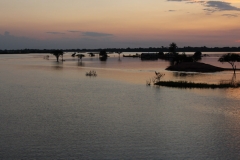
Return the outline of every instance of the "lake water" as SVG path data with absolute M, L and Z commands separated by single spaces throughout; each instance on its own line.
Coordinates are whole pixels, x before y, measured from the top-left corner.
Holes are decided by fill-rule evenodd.
M 137 58 L 128 58 L 112 55 L 105 61 L 99 61 L 98 57 L 84 57 L 82 63 L 71 57 L 71 52 L 64 55 L 65 62 L 56 63 L 54 58 L 51 54 L 49 60 L 43 59 L 44 54 L 13 55 L 0 55 L 0 155 L 0 159 L 168 159 L 229 159 L 234 160 L 240 158 L 240 89 L 180 89 L 164 87 L 146 86 L 146 81 L 154 76 L 154 70 L 165 74 L 164 80 L 184 80 L 198 82 L 218 83 L 222 80 L 227 81 L 232 79 L 232 71 L 205 74 L 201 73 L 181 74 L 164 70 L 170 63 L 162 60 L 154 61 L 142 61 Z M 203 62 L 229 68 L 230 65 L 217 62 L 217 57 L 211 57 L 203 58 Z M 97 77 L 86 77 L 85 73 L 94 69 L 97 73 Z M 240 76 L 237 71 L 237 78 Z

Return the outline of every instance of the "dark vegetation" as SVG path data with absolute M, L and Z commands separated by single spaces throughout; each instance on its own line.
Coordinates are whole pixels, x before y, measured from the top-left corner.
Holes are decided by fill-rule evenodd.
M 177 51 L 180 52 L 194 52 L 198 51 L 203 52 L 240 52 L 240 46 L 238 47 L 208 47 L 204 46 L 202 47 L 198 47 L 184 46 L 186 47 L 178 48 L 177 47 Z M 160 47 L 156 47 L 142 48 L 141 47 L 137 48 L 103 48 L 108 52 L 120 52 L 118 53 L 125 52 L 159 52 L 157 53 L 165 52 L 169 52 L 169 46 L 166 47 L 164 46 Z M 19 49 L 17 50 L 0 50 L 0 54 L 18 54 L 37 53 L 51 53 L 57 49 Z M 63 49 L 63 52 L 98 52 L 104 49 L 102 48 L 98 48 L 100 49 Z
M 196 61 L 201 60 L 202 54 L 201 52 L 197 51 L 194 55 L 190 56 L 186 56 L 185 54 L 179 55 L 175 53 L 175 55 L 172 55 L 174 54 L 168 56 L 170 61 L 173 64 L 166 68 L 166 70 L 175 71 L 195 72 L 216 72 L 229 70 L 231 69 L 213 66 L 211 65 L 198 62 Z M 228 53 L 221 56 L 218 61 L 223 62 L 221 63 L 227 62 L 232 65 L 232 70 L 235 72 L 237 69 L 235 64 L 236 62 L 240 62 L 240 55 L 235 53 Z
M 53 54 L 56 58 L 57 62 L 59 62 L 59 58 L 61 55 L 62 59 L 63 62 L 63 56 L 64 52 L 61 50 L 56 50 L 50 53 Z
M 228 53 L 223 55 L 219 58 L 219 60 L 217 61 L 223 62 L 221 63 L 226 62 L 227 62 L 231 65 L 234 72 L 235 74 L 236 68 L 235 62 L 240 62 L 240 55 L 238 54 L 232 53 Z
M 91 53 L 88 53 L 90 57 L 94 57 L 95 55 L 96 54 L 89 52 Z
M 143 53 L 139 56 L 138 54 L 129 56 L 123 56 L 126 57 L 139 57 L 143 60 L 153 60 L 162 59 L 170 61 L 172 65 L 165 70 L 177 71 L 194 72 L 213 72 L 227 70 L 222 68 L 213 66 L 212 65 L 196 62 L 200 60 L 203 56 L 201 50 L 202 48 L 197 51 L 192 55 L 187 55 L 183 52 L 182 54 L 177 53 L 181 50 L 177 45 L 177 44 L 173 42 L 168 46 L 168 52 L 164 54 L 166 48 L 162 47 L 160 52 L 158 49 L 158 53 Z M 212 84 L 202 83 L 198 83 L 183 81 L 160 81 L 165 74 L 160 73 L 155 71 L 155 76 L 151 79 L 145 82 L 148 86 L 152 84 L 162 86 L 174 87 L 183 88 L 233 88 L 240 87 L 240 82 L 236 82 L 236 76 L 235 71 L 237 70 L 235 62 L 240 62 L 240 55 L 233 53 L 228 53 L 221 56 L 218 61 L 222 62 L 227 62 L 231 65 L 234 72 L 234 75 L 231 82 L 227 83 Z M 99 61 L 106 61 L 110 53 L 115 53 L 119 54 L 119 60 L 121 55 L 122 51 L 129 52 L 133 50 L 129 48 L 127 50 L 121 49 L 108 49 L 90 50 L 95 52 L 95 53 L 90 52 L 89 55 L 91 57 L 95 56 L 95 54 L 99 54 Z M 44 50 L 45 51 L 39 50 L 18 50 L 18 53 L 50 53 L 56 57 L 57 62 L 59 62 L 59 57 L 62 57 L 62 61 L 64 61 L 63 58 L 64 52 L 72 52 L 73 50 Z M 74 57 L 78 57 L 78 61 L 81 61 L 82 65 L 82 58 L 86 56 L 83 54 L 78 54 L 75 52 L 70 56 Z M 86 73 L 86 76 L 97 76 L 96 71 L 93 70 Z M 0 53 L 14 53 L 17 51 L 11 51 L 3 50 L 5 51 L 0 50 Z M 74 50 L 79 53 L 83 52 L 85 50 Z M 240 51 L 240 47 L 238 48 L 233 48 L 237 51 Z M 133 51 L 138 51 L 147 52 L 141 49 Z M 45 56 L 44 59 L 49 59 L 49 56 Z M 148 51 L 154 50 L 153 48 L 149 48 Z M 212 50 L 215 52 L 219 52 L 220 51 Z M 205 48 L 207 47 L 202 47 Z
M 186 81 L 161 81 L 162 78 L 165 74 L 160 73 L 155 71 L 155 76 L 151 79 L 147 81 L 146 80 L 146 85 L 150 86 L 151 84 L 159 86 L 173 87 L 176 88 L 203 88 L 201 89 L 207 88 L 211 89 L 220 88 L 236 88 L 240 87 L 240 82 L 237 82 L 236 79 L 236 74 L 233 74 L 231 81 L 222 81 L 218 84 L 199 83 L 190 82 Z
M 120 58 L 120 54 L 123 52 L 120 51 L 115 52 L 119 55 L 119 59 Z
M 215 72 L 224 71 L 225 69 L 218 67 L 203 63 L 197 62 L 183 62 L 178 64 L 172 65 L 166 68 L 166 70 L 173 71 L 177 71 L 194 72 L 206 72 L 204 73 L 211 72 Z
M 177 44 L 173 42 L 169 46 L 169 52 L 165 54 L 163 52 L 159 52 L 158 55 L 159 59 L 163 59 L 168 60 L 172 62 L 172 65 L 178 64 L 184 62 L 196 62 L 200 60 L 201 60 L 202 56 L 203 56 L 201 51 L 197 51 L 193 54 L 195 55 L 186 55 L 184 51 L 182 54 L 177 53 L 178 49 L 178 48 Z
M 78 61 L 82 61 L 82 58 L 86 56 L 82 54 L 77 54 L 76 56 L 78 57 Z
M 150 86 L 151 84 L 155 84 L 160 82 L 162 77 L 163 77 L 166 75 L 159 72 L 156 72 L 155 70 L 155 76 L 152 78 L 146 81 L 146 85 L 149 85 Z
M 183 53 L 182 55 L 179 55 L 176 51 L 178 47 L 175 43 L 171 43 L 169 46 L 169 51 L 165 56 L 163 53 L 159 53 L 162 59 L 164 59 L 168 60 L 172 62 L 171 65 L 166 70 L 176 71 L 195 72 L 212 72 L 221 71 L 225 70 L 225 69 L 207 64 L 196 62 L 199 60 L 201 60 L 202 54 L 200 51 L 195 52 L 193 56 L 187 56 Z M 218 88 L 235 88 L 240 87 L 240 82 L 236 82 L 236 76 L 235 72 L 236 68 L 235 62 L 239 62 L 240 60 L 240 55 L 233 53 L 229 53 L 221 56 L 219 59 L 220 62 L 226 62 L 230 63 L 234 71 L 233 77 L 231 81 L 226 83 L 227 82 L 221 82 L 218 84 L 198 83 L 183 81 L 161 81 L 161 78 L 165 75 L 155 71 L 155 76 L 145 83 L 150 86 L 152 82 L 155 85 L 171 87 L 184 88 L 213 88 L 211 89 Z
M 210 65 L 209 64 L 199 63 L 197 61 L 201 60 L 202 56 L 203 56 L 201 51 L 197 51 L 192 55 L 186 55 L 184 51 L 181 55 L 177 52 L 179 48 L 178 47 L 176 43 L 172 42 L 169 46 L 168 48 L 168 52 L 164 54 L 164 52 L 152 53 L 142 53 L 141 55 L 135 54 L 137 55 L 131 55 L 127 56 L 123 55 L 123 57 L 140 57 L 142 61 L 143 60 L 155 60 L 162 59 L 167 60 L 171 62 L 171 65 L 165 70 L 175 71 L 196 72 L 217 72 L 219 71 L 230 70 Z M 240 55 L 235 53 L 228 53 L 221 56 L 218 61 L 222 62 L 227 62 L 231 65 L 234 72 L 234 74 L 237 69 L 235 63 L 236 62 L 240 62 Z M 97 54 L 99 54 L 99 60 L 102 61 L 106 61 L 108 57 L 108 53 L 112 53 L 114 52 L 109 52 L 105 49 L 101 49 Z M 63 57 L 64 51 L 62 50 L 52 50 L 52 54 L 56 57 L 58 63 L 59 61 L 59 57 L 61 56 L 64 62 Z M 82 58 L 86 55 L 82 54 L 76 54 L 76 52 L 75 52 L 71 55 L 73 57 L 78 56 L 78 61 L 82 62 Z M 92 57 L 96 55 L 91 52 L 87 54 Z M 121 52 L 120 51 L 116 51 L 115 53 L 119 54 L 119 61 Z
M 234 83 L 235 84 L 231 83 L 226 83 L 212 84 L 202 83 L 198 83 L 183 81 L 161 81 L 157 83 L 155 83 L 155 85 L 171 87 L 180 88 L 209 88 L 213 89 L 218 88 L 235 88 L 240 87 L 240 82 Z
M 169 52 L 165 54 L 164 53 L 160 53 L 158 54 L 160 59 L 170 60 L 171 64 L 166 70 L 175 71 L 195 72 L 216 72 L 221 71 L 228 70 L 230 69 L 226 69 L 210 65 L 209 64 L 199 63 L 197 61 L 201 60 L 202 56 L 203 56 L 201 51 L 196 51 L 193 55 L 189 55 L 187 56 L 184 52 L 181 54 L 180 54 L 177 52 L 176 52 L 178 48 L 176 44 L 177 43 L 171 43 L 169 46 Z M 235 53 L 228 53 L 221 56 L 218 61 L 222 62 L 227 62 L 231 65 L 234 72 L 234 74 L 237 69 L 235 63 L 236 62 L 240 62 L 240 55 Z
M 88 71 L 90 72 L 86 72 L 86 76 L 90 76 L 91 78 L 91 76 L 96 77 L 97 75 L 96 71 L 92 70 Z
M 99 53 L 99 57 L 100 61 L 106 61 L 108 57 L 107 52 L 106 50 L 101 50 Z

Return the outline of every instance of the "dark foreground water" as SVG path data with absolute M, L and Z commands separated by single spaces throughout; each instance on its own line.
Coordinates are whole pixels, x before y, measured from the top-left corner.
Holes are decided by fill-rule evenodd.
M 0 159 L 168 159 L 232 159 L 239 159 L 240 155 L 240 89 L 180 89 L 161 87 L 147 87 L 144 82 L 153 74 L 155 69 L 166 72 L 166 79 L 180 78 L 174 73 L 163 71 L 168 62 L 159 61 L 155 62 L 143 62 L 131 59 L 122 59 L 118 62 L 118 57 L 110 57 L 107 62 L 99 62 L 98 58 L 92 59 L 86 57 L 81 65 L 67 55 L 64 64 L 54 64 L 54 59 L 44 60 L 41 55 L 1 55 L 0 60 Z M 210 74 L 193 74 L 181 78 L 203 81 L 217 82 L 221 79 L 231 79 L 231 72 Z M 98 77 L 86 77 L 85 72 L 93 69 L 97 71 Z

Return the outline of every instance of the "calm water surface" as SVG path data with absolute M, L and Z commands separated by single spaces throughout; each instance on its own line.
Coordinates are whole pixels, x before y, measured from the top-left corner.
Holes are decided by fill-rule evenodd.
M 18 55 L 0 55 L 0 145 L 0 159 L 205 159 L 240 159 L 240 89 L 179 89 L 153 86 L 149 87 L 145 85 L 146 81 L 154 75 L 154 71 L 159 71 L 167 75 L 162 80 L 184 80 L 217 83 L 222 80 L 230 80 L 233 72 L 222 72 L 211 74 L 200 74 L 193 73 L 183 76 L 178 73 L 168 72 L 164 70 L 170 63 L 163 61 L 143 61 L 133 58 L 118 58 L 118 55 L 111 55 L 106 62 L 101 62 L 96 58 L 84 57 L 83 62 L 79 63 L 67 53 L 64 57 L 65 63 L 56 63 L 54 57 L 50 56 L 50 60 L 45 60 L 41 54 Z M 219 63 L 215 56 L 201 60 L 206 63 L 229 67 L 228 65 Z M 98 73 L 98 77 L 86 77 L 85 72 L 94 70 Z

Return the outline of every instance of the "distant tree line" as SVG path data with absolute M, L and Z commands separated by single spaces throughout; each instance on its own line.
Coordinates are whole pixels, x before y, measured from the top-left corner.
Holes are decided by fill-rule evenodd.
M 168 50 L 170 51 L 165 53 L 163 52 L 159 52 L 158 54 L 158 58 L 160 59 L 169 60 L 171 63 L 171 65 L 180 64 L 178 63 L 185 62 L 195 62 L 201 60 L 202 56 L 203 56 L 201 51 L 194 51 L 196 52 L 192 55 L 186 55 L 185 52 L 182 52 L 182 54 L 178 54 L 180 53 L 176 51 L 180 50 L 179 49 L 176 43 L 172 42 L 173 43 L 170 43 Z
M 108 48 L 90 49 L 62 49 L 63 52 L 99 52 L 104 49 L 105 50 L 108 52 L 131 52 L 169 52 L 169 46 L 167 47 L 161 46 L 163 47 L 156 48 L 152 47 L 146 48 L 140 48 L 142 47 L 136 48 Z M 203 46 L 204 47 L 195 47 L 185 46 L 187 47 L 177 48 L 178 53 L 179 52 L 194 52 L 198 51 L 203 52 L 240 52 L 240 47 L 215 47 L 211 48 Z M 19 50 L 0 50 L 0 54 L 13 54 L 11 53 L 18 54 L 37 53 L 51 53 L 59 49 L 21 49 Z

